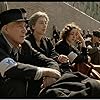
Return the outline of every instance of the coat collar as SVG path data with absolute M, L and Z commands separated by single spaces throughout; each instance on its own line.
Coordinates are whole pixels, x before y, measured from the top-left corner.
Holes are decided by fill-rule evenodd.
M 1 35 L 5 42 L 5 43 L 7 46 L 8 51 L 10 53 L 12 52 L 12 49 L 16 54 L 18 51 L 21 52 L 21 45 L 20 44 L 18 48 L 14 48 L 14 46 L 8 40 L 2 32 Z M 8 45 L 7 45 L 8 44 Z

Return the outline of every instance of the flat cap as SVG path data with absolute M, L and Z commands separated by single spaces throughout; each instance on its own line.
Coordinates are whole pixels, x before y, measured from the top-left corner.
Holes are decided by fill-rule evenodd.
M 29 19 L 25 19 L 23 15 L 21 10 L 19 9 L 9 9 L 11 10 L 7 10 L 1 13 L 0 16 L 0 29 L 5 25 L 11 22 L 20 21 L 27 21 Z

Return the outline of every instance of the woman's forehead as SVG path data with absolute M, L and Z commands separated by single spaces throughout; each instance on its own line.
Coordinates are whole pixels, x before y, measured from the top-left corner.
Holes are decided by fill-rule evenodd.
M 45 21 L 43 20 L 47 21 L 47 18 L 44 16 L 42 16 L 38 18 L 37 21 Z
M 73 32 L 78 32 L 80 31 L 76 28 L 74 28 L 70 31 Z

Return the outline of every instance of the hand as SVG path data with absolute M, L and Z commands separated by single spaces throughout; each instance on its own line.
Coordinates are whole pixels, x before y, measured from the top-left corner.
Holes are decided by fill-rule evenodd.
M 46 88 L 46 87 L 51 85 L 56 82 L 57 79 L 56 78 L 48 77 L 43 77 L 43 85 L 42 83 L 41 88 Z
M 42 67 L 41 69 L 42 73 L 42 77 L 49 77 L 56 78 L 57 79 L 61 77 L 61 74 L 58 70 L 49 68 L 44 68 Z
M 78 40 L 82 43 L 82 47 L 86 47 L 85 41 L 80 31 L 79 31 L 77 35 L 77 40 Z
M 65 55 L 61 55 L 63 54 L 59 55 L 58 60 L 60 63 L 65 63 L 69 62 L 69 58 Z
M 80 31 L 78 31 L 77 34 L 77 40 L 81 41 L 84 40 L 84 39 Z

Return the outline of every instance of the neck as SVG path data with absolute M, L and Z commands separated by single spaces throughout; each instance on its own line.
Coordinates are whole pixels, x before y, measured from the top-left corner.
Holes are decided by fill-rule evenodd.
M 40 42 L 41 38 L 44 36 L 37 33 L 33 33 L 36 41 Z

